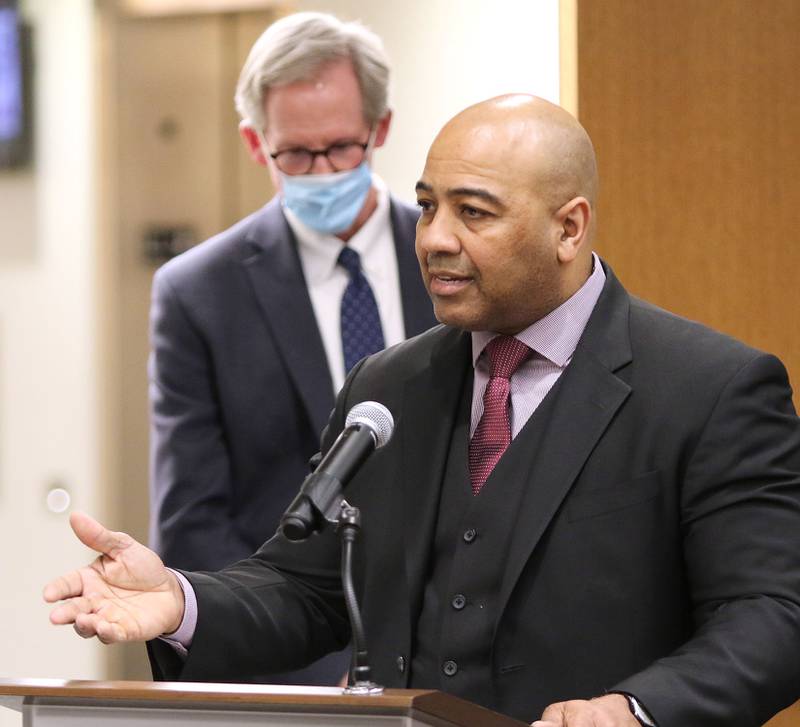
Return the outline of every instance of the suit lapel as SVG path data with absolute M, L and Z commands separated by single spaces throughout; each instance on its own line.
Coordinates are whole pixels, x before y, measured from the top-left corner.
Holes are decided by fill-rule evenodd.
M 470 335 L 455 329 L 444 328 L 442 337 L 432 353 L 430 363 L 406 383 L 403 399 L 403 420 L 404 506 L 406 549 L 406 567 L 408 577 L 410 612 L 414 624 L 420 607 L 431 546 L 437 518 L 440 490 L 460 397 L 470 373 Z M 424 442 L 424 452 L 420 447 L 420 442 Z
M 275 345 L 308 413 L 314 431 L 322 432 L 334 403 L 333 386 L 325 352 L 303 274 L 294 238 L 282 212 L 279 199 L 275 198 L 264 209 L 246 237 L 242 263 L 268 328 L 272 332 Z
M 546 427 L 531 472 L 510 547 L 501 587 L 498 614 L 502 614 L 521 572 L 581 470 L 586 460 L 609 425 L 617 411 L 630 394 L 630 388 L 614 372 L 631 361 L 631 352 L 628 325 L 628 296 L 607 267 L 607 282 L 570 363 L 551 393 L 556 397 L 550 418 L 540 424 Z
M 390 213 L 393 236 L 397 260 L 406 337 L 411 337 L 420 333 L 435 325 L 436 321 L 433 315 L 430 299 L 424 286 L 413 242 L 415 238 L 418 212 L 391 199 Z

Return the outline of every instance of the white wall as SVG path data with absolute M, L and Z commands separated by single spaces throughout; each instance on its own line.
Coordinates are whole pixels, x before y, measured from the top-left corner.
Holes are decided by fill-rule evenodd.
M 523 92 L 534 93 L 557 103 L 559 98 L 558 0 L 407 0 L 403 2 L 352 0 L 296 0 L 291 6 L 297 10 L 331 12 L 345 19 L 359 19 L 383 38 L 394 71 L 392 101 L 395 112 L 394 127 L 386 147 L 376 154 L 376 168 L 397 195 L 409 201 L 414 202 L 414 186 L 423 168 L 427 149 L 440 127 L 452 116 L 467 105 L 502 93 Z
M 78 640 L 70 629 L 50 627 L 40 593 L 47 578 L 87 560 L 88 552 L 73 539 L 64 516 L 47 511 L 44 496 L 54 480 L 67 484 L 78 507 L 96 511 L 98 493 L 96 310 L 95 288 L 92 130 L 93 126 L 92 0 L 22 0 L 23 11 L 34 27 L 35 58 L 36 160 L 31 171 L 0 174 L 0 322 L 0 546 L 3 586 L 0 606 L 0 676 L 99 677 L 102 669 L 98 646 Z M 17 724 L 3 714 L 0 725 Z
M 94 25 L 92 0 L 22 0 L 23 9 L 36 30 L 36 164 L 30 172 L 0 174 L 0 546 L 4 590 L 0 600 L 0 677 L 102 678 L 105 664 L 103 646 L 77 639 L 70 629 L 50 627 L 40 593 L 46 579 L 86 561 L 90 555 L 71 536 L 64 516 L 46 512 L 43 498 L 54 479 L 67 484 L 75 506 L 97 514 L 104 503 L 101 475 L 101 408 L 103 401 L 100 339 L 104 300 L 100 299 L 96 193 L 102 181 L 95 178 L 93 144 L 97 122 L 94 116 Z M 400 2 L 354 0 L 296 1 L 297 10 L 326 10 L 347 18 L 360 18 L 383 37 L 394 68 L 392 103 L 396 116 L 390 142 L 376 157 L 376 167 L 397 194 L 410 201 L 430 142 L 444 121 L 466 105 L 500 93 L 522 90 L 558 100 L 558 0 L 411 0 Z M 18 718 L 0 708 L 0 727 L 20 723 Z

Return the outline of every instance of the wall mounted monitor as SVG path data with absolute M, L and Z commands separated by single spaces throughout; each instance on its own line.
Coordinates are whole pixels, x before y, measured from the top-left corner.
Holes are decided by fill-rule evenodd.
M 30 162 L 32 153 L 31 83 L 32 79 L 30 30 L 21 22 L 16 0 L 0 0 L 0 168 L 13 168 L 23 166 Z

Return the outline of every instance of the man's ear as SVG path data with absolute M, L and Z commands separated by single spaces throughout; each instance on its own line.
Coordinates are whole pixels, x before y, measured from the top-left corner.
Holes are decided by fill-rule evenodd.
M 585 197 L 575 197 L 560 208 L 555 215 L 560 233 L 557 252 L 559 262 L 568 263 L 573 261 L 589 238 L 589 229 L 592 217 L 592 206 Z
M 243 120 L 239 125 L 239 133 L 246 148 L 251 158 L 257 163 L 262 166 L 267 166 L 267 161 L 264 150 L 262 146 L 259 134 Z
M 377 123 L 376 128 L 375 141 L 373 147 L 376 148 L 383 146 L 387 138 L 392 118 L 392 110 L 387 110 L 383 117 Z

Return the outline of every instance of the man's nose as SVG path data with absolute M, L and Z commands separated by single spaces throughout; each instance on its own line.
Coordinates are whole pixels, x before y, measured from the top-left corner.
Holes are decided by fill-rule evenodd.
M 436 253 L 457 254 L 461 251 L 461 242 L 452 216 L 440 208 L 430 219 L 421 218 L 417 227 L 417 244 L 418 248 L 428 254 Z
M 309 171 L 310 174 L 326 174 L 335 172 L 336 170 L 330 162 L 326 155 L 322 153 L 317 153 L 314 157 L 311 168 Z

